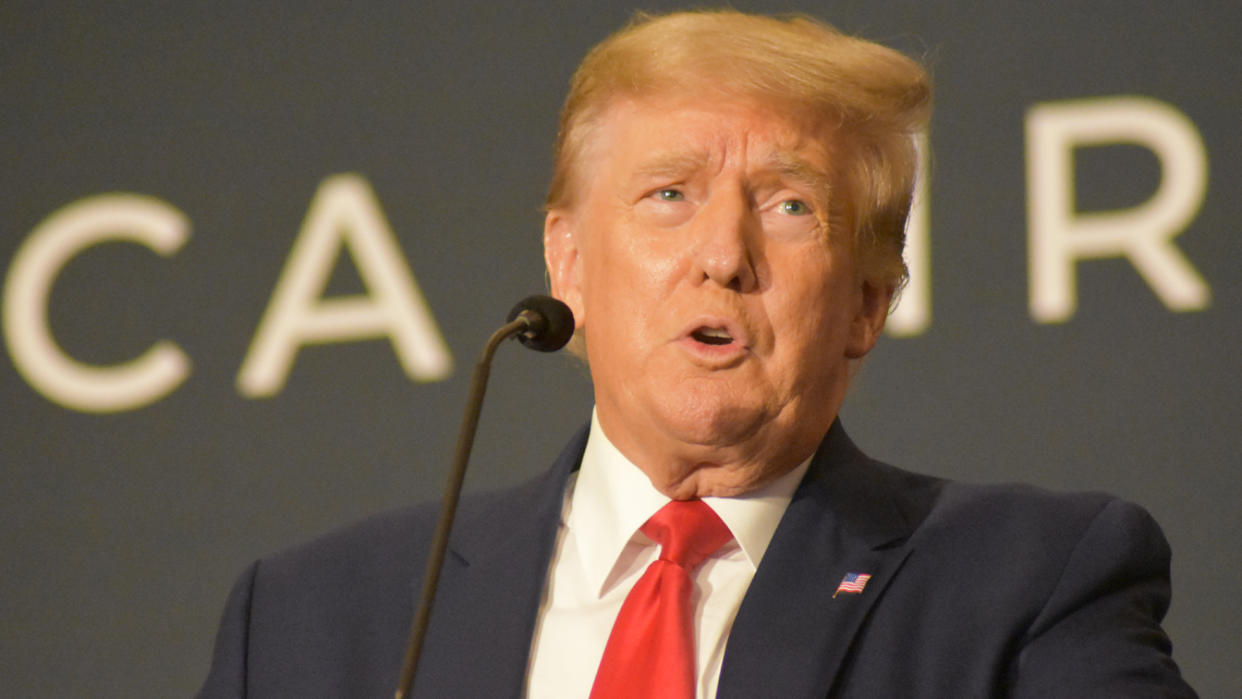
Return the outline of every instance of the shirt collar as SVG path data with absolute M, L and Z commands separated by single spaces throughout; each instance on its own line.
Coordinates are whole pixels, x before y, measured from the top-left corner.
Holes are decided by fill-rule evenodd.
M 623 550 L 646 520 L 671 500 L 654 488 L 647 476 L 615 447 L 603 432 L 593 411 L 589 436 L 575 484 L 569 498 L 566 525 L 575 532 L 579 556 L 593 590 L 602 593 L 604 584 Z M 759 489 L 736 497 L 707 497 L 703 499 L 727 525 L 753 570 L 757 568 L 794 493 L 810 463 L 810 457 L 788 473 Z

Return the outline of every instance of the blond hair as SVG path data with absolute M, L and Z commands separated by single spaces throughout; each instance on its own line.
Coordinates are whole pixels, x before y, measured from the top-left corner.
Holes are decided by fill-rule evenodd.
M 899 287 L 907 275 L 902 253 L 917 167 L 913 135 L 925 126 L 930 115 L 931 91 L 927 73 L 917 62 L 890 48 L 843 34 L 826 23 L 804 16 L 772 17 L 749 15 L 731 10 L 677 12 L 659 16 L 639 13 L 629 24 L 589 51 L 574 75 L 561 115 L 555 154 L 555 167 L 545 206 L 550 210 L 574 206 L 586 146 L 603 113 L 618 99 L 674 94 L 745 98 L 811 117 L 829 129 L 836 162 L 833 205 L 851 233 L 856 254 L 868 278 Z

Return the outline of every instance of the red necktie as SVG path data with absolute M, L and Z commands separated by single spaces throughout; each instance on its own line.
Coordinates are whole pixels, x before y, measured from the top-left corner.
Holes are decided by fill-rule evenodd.
M 609 638 L 592 688 L 591 699 L 693 699 L 696 693 L 695 653 L 691 598 L 693 588 L 692 573 L 704 560 L 732 538 L 727 527 L 709 506 L 699 500 L 669 502 L 641 527 L 641 531 L 662 546 L 659 558 L 650 565 L 625 599 Z

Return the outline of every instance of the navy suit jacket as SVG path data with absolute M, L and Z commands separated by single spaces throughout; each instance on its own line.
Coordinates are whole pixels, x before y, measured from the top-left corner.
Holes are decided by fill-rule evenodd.
M 969 486 L 911 473 L 871 460 L 854 446 L 838 423 L 829 431 L 782 520 L 737 614 L 726 649 L 717 695 L 723 698 L 886 697 L 1194 697 L 1170 657 L 1170 643 L 1159 625 L 1169 603 L 1169 548 L 1157 525 L 1140 507 L 1100 494 L 1055 494 L 1027 486 Z M 229 597 L 202 697 L 389 697 L 394 691 L 438 507 L 429 506 L 381 515 L 251 565 Z M 514 490 L 464 499 L 456 522 L 415 686 L 416 697 L 519 697 L 568 475 L 578 466 L 586 439 L 585 428 L 576 435 L 548 474 Z M 842 578 L 851 571 L 872 576 L 861 594 L 835 594 Z

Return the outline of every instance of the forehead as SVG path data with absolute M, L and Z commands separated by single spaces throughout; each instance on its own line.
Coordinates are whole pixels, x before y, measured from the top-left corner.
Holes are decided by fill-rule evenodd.
M 733 167 L 759 173 L 784 174 L 804 179 L 825 180 L 832 171 L 832 132 L 823 121 L 798 110 L 774 108 L 751 100 L 715 97 L 692 98 L 659 96 L 616 100 L 603 111 L 587 143 L 585 165 L 607 164 L 612 173 L 588 173 L 590 177 L 649 172 L 654 175 Z

